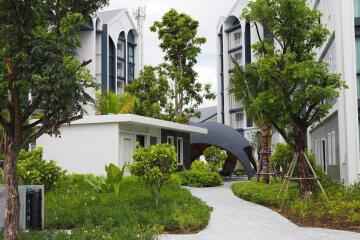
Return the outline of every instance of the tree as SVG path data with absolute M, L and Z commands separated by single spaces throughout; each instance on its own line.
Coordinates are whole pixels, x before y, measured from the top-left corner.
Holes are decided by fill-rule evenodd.
M 148 117 L 157 118 L 164 118 L 163 114 L 168 104 L 168 99 L 169 85 L 168 80 L 162 71 L 160 67 L 144 66 L 144 69 L 140 73 L 139 77 L 125 87 L 125 91 L 137 98 L 137 105 L 135 114 Z
M 328 35 L 328 31 L 319 22 L 320 12 L 308 7 L 305 0 L 258 0 L 248 4 L 242 15 L 246 20 L 252 22 L 257 30 L 260 41 L 251 46 L 258 58 L 258 62 L 252 63 L 243 70 L 239 69 L 244 82 L 258 87 L 262 90 L 251 101 L 250 106 L 256 112 L 264 116 L 265 121 L 270 123 L 276 129 L 299 156 L 300 188 L 301 196 L 305 197 L 309 189 L 308 181 L 304 178 L 307 174 L 305 155 L 307 129 L 327 115 L 332 106 L 328 100 L 338 97 L 339 90 L 346 87 L 345 82 L 341 80 L 339 75 L 329 73 L 327 64 L 315 59 L 314 49 L 321 47 L 324 43 Z M 268 44 L 268 40 L 261 39 L 258 23 L 265 27 L 274 38 L 275 46 Z M 251 72 L 254 77 L 246 79 L 247 72 Z
M 0 58 L 2 62 L 0 66 L 0 112 L 5 114 L 0 116 L 0 124 L 3 128 L 4 133 L 3 138 L 5 156 L 4 169 L 6 192 L 4 235 L 5 240 L 17 240 L 19 235 L 19 196 L 16 178 L 16 165 L 19 152 L 43 134 L 57 134 L 60 125 L 82 117 L 83 105 L 91 101 L 91 97 L 86 93 L 85 88 L 96 87 L 90 73 L 85 67 L 91 60 L 80 62 L 76 55 L 76 48 L 80 47 L 79 32 L 84 20 L 99 8 L 107 4 L 108 0 L 95 0 L 91 1 L 83 0 L 73 1 L 67 0 L 57 1 L 53 0 L 43 1 L 38 0 L 32 1 L 12 0 L 14 1 L 0 1 Z M 38 118 L 31 122 L 29 120 L 36 110 Z M 29 101 L 30 92 L 32 97 Z
M 261 132 L 260 143 L 260 154 L 258 155 L 259 161 L 259 166 L 258 173 L 259 175 L 261 170 L 264 174 L 262 179 L 264 184 L 269 184 L 269 157 L 271 150 L 271 136 L 272 138 L 271 130 L 272 128 L 270 123 L 266 119 L 261 112 L 257 111 L 257 109 L 254 109 L 252 104 L 256 97 L 267 88 L 267 84 L 260 84 L 259 77 L 256 66 L 250 63 L 244 67 L 246 68 L 241 68 L 238 63 L 234 61 L 235 66 L 234 73 L 230 79 L 230 83 L 229 92 L 234 94 L 236 100 L 240 102 L 244 108 L 248 117 L 252 119 L 260 128 Z M 269 46 L 266 39 L 263 44 Z
M 169 178 L 170 174 L 176 171 L 177 167 L 176 152 L 174 147 L 170 145 L 166 144 L 159 144 L 157 145 L 151 145 L 146 148 L 139 147 L 133 154 L 133 163 L 130 167 L 131 173 L 135 176 L 139 177 L 140 180 L 145 183 L 149 190 L 154 201 L 158 206 L 161 190 L 165 182 Z
M 195 109 L 202 103 L 204 99 L 214 99 L 215 95 L 210 92 L 211 86 L 210 84 L 203 85 L 196 80 L 198 75 L 193 68 L 197 62 L 197 58 L 201 51 L 200 46 L 206 42 L 206 38 L 197 37 L 198 21 L 194 20 L 188 15 L 184 13 L 179 13 L 174 9 L 172 9 L 162 17 L 161 21 L 156 21 L 150 29 L 154 32 L 157 32 L 160 42 L 160 47 L 165 54 L 162 66 L 166 74 L 171 81 L 170 98 L 173 104 L 168 106 L 167 112 L 171 115 L 174 115 L 174 120 L 178 122 L 187 122 L 193 116 L 199 116 L 200 113 Z

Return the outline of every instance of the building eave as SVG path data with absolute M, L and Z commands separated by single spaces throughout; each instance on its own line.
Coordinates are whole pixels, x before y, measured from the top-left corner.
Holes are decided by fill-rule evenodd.
M 207 134 L 207 129 L 202 128 L 173 122 L 157 119 L 142 116 L 131 114 L 119 114 L 117 115 L 106 115 L 84 116 L 82 119 L 72 122 L 71 125 L 80 125 L 93 124 L 116 123 L 131 123 L 146 126 L 154 127 L 158 127 L 164 129 L 192 133 L 203 134 Z

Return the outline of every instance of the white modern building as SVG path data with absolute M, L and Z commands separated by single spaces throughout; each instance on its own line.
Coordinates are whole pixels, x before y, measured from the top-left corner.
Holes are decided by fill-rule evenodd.
M 62 125 L 60 129 L 61 137 L 57 137 L 44 135 L 37 140 L 36 147 L 43 147 L 43 155 L 44 159 L 53 159 L 64 169 L 71 173 L 81 173 L 85 174 L 90 173 L 98 175 L 105 174 L 105 165 L 113 164 L 120 167 L 127 163 L 131 163 L 133 153 L 136 149 L 138 143 L 141 147 L 146 147 L 150 145 L 162 143 L 168 143 L 175 146 L 177 153 L 178 166 L 180 171 L 183 167 L 190 168 L 191 163 L 190 156 L 190 134 L 207 134 L 208 130 L 204 128 L 177 123 L 130 114 L 122 114 L 120 115 L 106 115 L 86 116 L 82 119 L 71 123 L 71 125 Z
M 333 106 L 328 116 L 309 130 L 308 139 L 308 146 L 315 152 L 318 163 L 328 175 L 337 180 L 348 185 L 360 180 L 359 127 L 359 116 L 358 112 L 359 108 L 360 88 L 360 0 L 308 0 L 309 5 L 321 11 L 323 15 L 319 21 L 327 27 L 330 32 L 328 40 L 321 48 L 317 50 L 317 54 L 319 61 L 326 61 L 329 65 L 329 71 L 341 74 L 342 79 L 346 81 L 348 89 L 342 90 L 338 99 L 331 101 Z
M 240 17 L 244 8 L 245 8 L 249 2 L 248 0 L 238 0 L 226 16 L 221 17 L 218 22 L 217 29 L 217 73 L 217 121 L 221 123 L 232 127 L 240 132 L 244 133 L 244 135 L 251 143 L 255 131 L 259 130 L 254 124 L 252 120 L 247 117 L 246 113 L 240 104 L 235 100 L 234 95 L 228 92 L 230 79 L 235 66 L 232 60 L 233 59 L 241 66 L 256 60 L 251 50 L 251 45 L 258 41 L 259 39 L 254 26 Z M 274 133 L 272 140 L 273 145 L 283 141 L 282 137 L 277 133 Z M 259 28 L 261 38 L 269 37 L 260 24 Z
M 137 46 L 139 41 L 139 35 L 136 29 L 136 25 L 127 9 L 119 9 L 115 10 L 99 12 L 87 20 L 86 24 L 82 26 L 80 34 L 81 47 L 77 49 L 77 54 L 80 61 L 92 59 L 92 62 L 87 66 L 97 83 L 101 85 L 101 90 L 105 92 L 111 91 L 119 94 L 123 93 L 125 84 L 132 82 L 138 74 L 140 70 L 140 64 L 141 48 Z M 88 115 L 95 115 L 95 110 L 93 106 L 88 105 L 86 108 Z M 88 93 L 95 99 L 95 89 L 89 89 Z
M 326 61 L 329 65 L 329 71 L 340 74 L 349 87 L 341 91 L 339 98 L 330 101 L 333 106 L 328 116 L 309 130 L 308 135 L 308 146 L 316 155 L 317 161 L 328 175 L 337 180 L 348 185 L 360 180 L 360 172 L 359 125 L 360 121 L 358 112 L 360 108 L 359 102 L 360 94 L 360 0 L 307 0 L 309 6 L 318 9 L 323 14 L 319 21 L 327 27 L 330 32 L 329 38 L 321 48 L 316 50 L 319 61 Z M 258 40 L 257 34 L 250 24 L 239 18 L 244 7 L 250 2 L 246 0 L 238 0 L 227 16 L 221 18 L 217 26 L 218 40 L 218 121 L 237 129 L 242 127 L 246 133 L 252 127 L 252 123 L 247 118 L 241 107 L 228 92 L 229 81 L 233 68 L 231 61 L 231 56 L 242 66 L 254 60 L 250 46 Z M 261 37 L 267 37 L 266 30 L 259 26 Z

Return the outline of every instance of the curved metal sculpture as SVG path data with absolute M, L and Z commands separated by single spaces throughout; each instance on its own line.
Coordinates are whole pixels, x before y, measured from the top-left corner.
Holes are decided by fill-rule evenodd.
M 252 149 L 251 145 L 241 133 L 230 127 L 219 123 L 213 122 L 204 122 L 202 123 L 190 123 L 190 125 L 196 126 L 208 129 L 208 134 L 190 134 L 190 140 L 191 148 L 200 147 L 198 151 L 192 154 L 192 160 L 200 156 L 205 148 L 207 148 L 203 146 L 209 146 L 213 145 L 225 150 L 238 159 L 244 167 L 249 178 L 255 174 L 256 165 L 250 150 L 248 149 Z

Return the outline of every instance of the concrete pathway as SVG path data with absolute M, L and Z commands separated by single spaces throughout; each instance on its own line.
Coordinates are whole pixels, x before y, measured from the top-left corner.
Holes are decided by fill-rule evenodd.
M 230 182 L 221 187 L 209 188 L 189 188 L 192 194 L 206 202 L 208 205 L 214 207 L 209 224 L 204 230 L 197 234 L 185 235 L 164 235 L 159 237 L 160 240 L 252 240 L 360 240 L 360 234 L 351 232 L 314 228 L 307 228 L 299 227 L 277 213 L 265 207 L 245 201 L 236 197 L 232 192 L 230 188 Z

